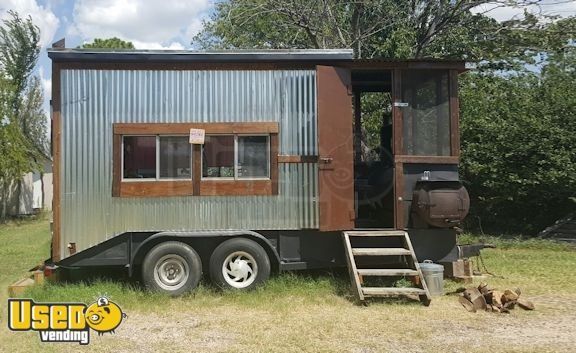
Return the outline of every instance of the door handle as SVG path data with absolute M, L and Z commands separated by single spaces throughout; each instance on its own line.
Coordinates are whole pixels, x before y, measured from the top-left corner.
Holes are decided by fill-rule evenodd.
M 332 163 L 333 159 L 332 157 L 320 157 L 319 159 L 322 164 L 328 164 Z

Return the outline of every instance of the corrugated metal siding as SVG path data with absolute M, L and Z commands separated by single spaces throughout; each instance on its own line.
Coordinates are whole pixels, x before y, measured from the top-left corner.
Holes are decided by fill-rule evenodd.
M 110 70 L 63 70 L 61 74 L 62 96 L 61 108 L 63 156 L 61 186 L 62 194 L 62 254 L 67 254 L 66 245 L 74 241 L 79 251 L 125 231 L 152 230 L 255 229 L 287 229 L 318 228 L 317 186 L 317 168 L 315 164 L 280 164 L 279 179 L 279 196 L 224 197 L 112 198 L 112 123 L 187 122 L 239 122 L 278 121 L 280 126 L 279 154 L 317 155 L 316 85 L 315 70 L 233 71 L 132 71 Z

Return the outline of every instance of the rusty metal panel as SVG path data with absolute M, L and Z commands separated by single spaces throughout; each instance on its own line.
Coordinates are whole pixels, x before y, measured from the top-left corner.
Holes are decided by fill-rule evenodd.
M 351 93 L 351 78 L 349 69 L 325 66 L 317 66 L 318 123 L 319 147 L 319 174 L 320 230 L 328 231 L 353 229 L 354 225 L 354 178 L 353 155 L 353 115 Z
M 279 155 L 317 155 L 316 88 L 316 70 L 223 70 L 213 71 L 79 70 L 61 70 L 61 173 L 60 184 L 61 210 L 61 259 L 70 255 L 66 247 L 69 242 L 75 242 L 78 252 L 123 232 L 153 230 L 257 229 L 288 229 L 319 228 L 317 198 L 318 194 L 317 167 L 315 163 L 284 164 L 279 165 L 279 196 L 240 196 L 137 198 L 112 198 L 113 136 L 112 123 L 124 123 L 237 122 L 276 121 L 280 127 Z

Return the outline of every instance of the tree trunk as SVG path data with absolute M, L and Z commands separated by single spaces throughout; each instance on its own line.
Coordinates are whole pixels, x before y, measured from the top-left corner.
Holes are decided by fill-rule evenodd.
M 19 216 L 21 213 L 21 198 L 22 184 L 22 180 L 20 179 L 18 179 L 17 184 L 17 188 L 16 193 L 17 199 L 16 216 Z
M 0 208 L 0 223 L 4 223 L 6 221 L 7 211 L 7 205 L 8 199 L 7 201 L 8 196 L 6 183 L 7 182 L 3 181 L 0 184 L 0 199 L 1 203 Z
M 44 176 L 44 174 L 41 170 L 40 174 L 41 190 L 41 202 L 40 209 L 43 210 L 44 210 L 45 204 L 45 187 L 43 178 Z

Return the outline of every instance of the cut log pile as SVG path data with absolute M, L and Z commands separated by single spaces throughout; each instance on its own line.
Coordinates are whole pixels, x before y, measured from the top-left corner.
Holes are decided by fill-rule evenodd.
M 532 302 L 521 297 L 521 290 L 517 288 L 513 290 L 507 289 L 503 291 L 500 291 L 492 289 L 485 283 L 481 283 L 478 287 L 463 288 L 460 292 L 459 301 L 465 309 L 471 312 L 475 312 L 479 310 L 483 310 L 491 312 L 504 313 L 508 313 L 517 306 L 525 310 L 534 310 L 535 308 Z

